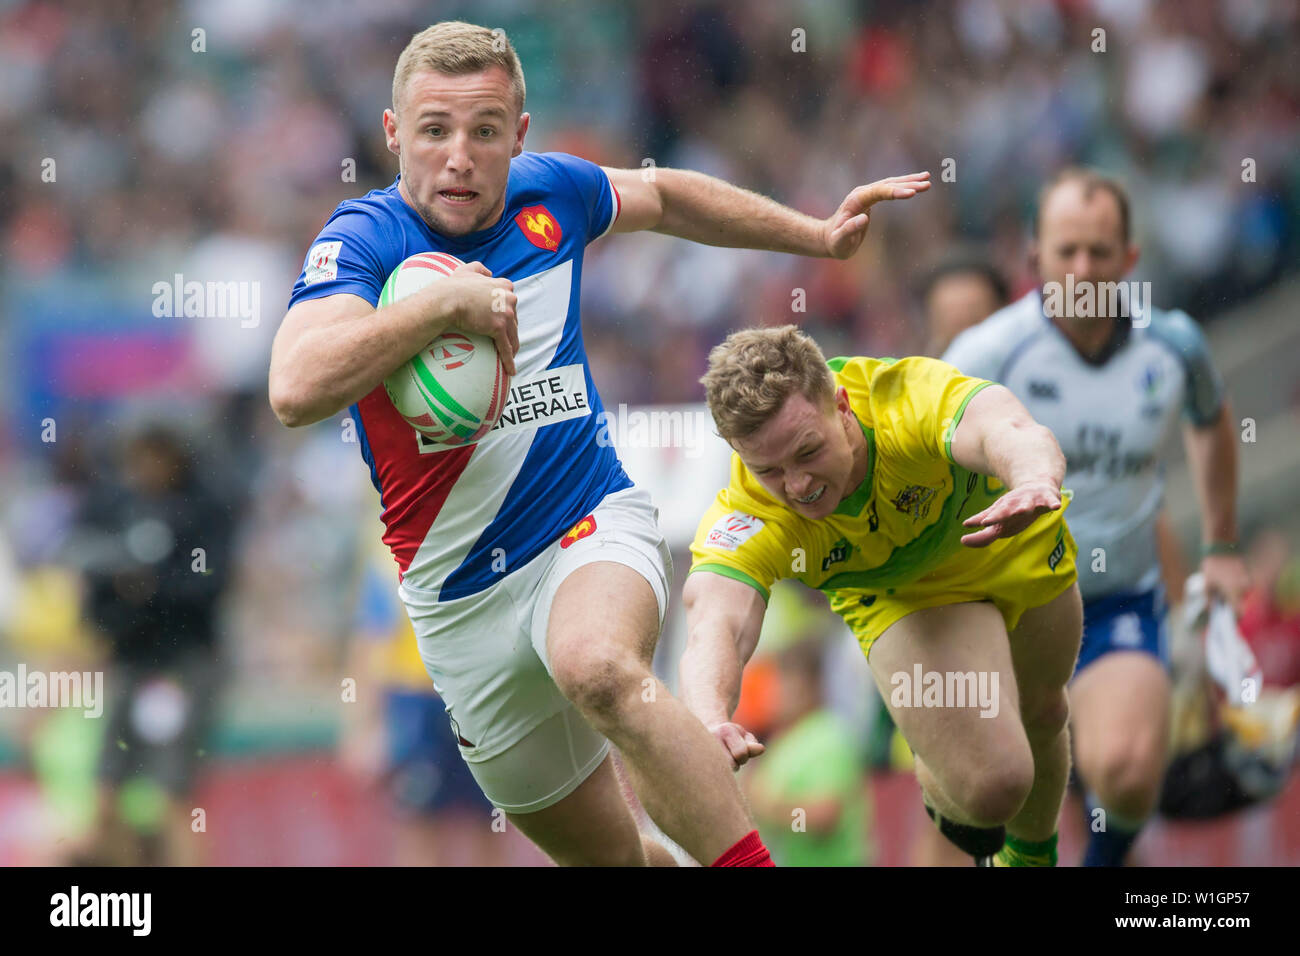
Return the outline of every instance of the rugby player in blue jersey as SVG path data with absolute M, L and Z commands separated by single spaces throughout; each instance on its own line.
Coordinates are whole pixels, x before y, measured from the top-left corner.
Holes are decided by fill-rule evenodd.
M 731 764 L 708 731 L 654 676 L 651 663 L 672 582 L 670 557 L 648 496 L 629 481 L 608 441 L 598 441 L 600 410 L 578 323 L 584 246 L 607 233 L 651 230 L 716 245 L 846 259 L 862 245 L 873 203 L 910 197 L 928 188 L 928 173 L 897 177 L 855 188 L 828 219 L 817 219 L 698 172 L 606 169 L 568 154 L 526 152 L 525 84 L 519 61 L 504 35 L 475 25 L 444 21 L 415 36 L 398 60 L 383 130 L 401 171 L 393 185 L 339 205 L 309 250 L 273 347 L 268 394 L 278 418 L 290 427 L 314 423 L 349 408 L 383 506 L 384 536 L 399 564 L 400 588 L 428 672 L 445 701 L 460 751 L 487 798 L 560 864 L 672 863 L 664 848 L 642 839 L 619 789 L 608 752 L 611 742 L 620 749 L 638 798 L 659 827 L 698 861 L 720 865 L 771 865 L 731 774 Z M 512 392 L 529 407 L 471 447 L 432 447 L 401 419 L 385 395 L 381 379 L 451 327 L 492 336 L 512 375 Z M 377 311 L 378 294 L 391 271 L 409 255 L 447 252 L 468 264 L 416 294 Z

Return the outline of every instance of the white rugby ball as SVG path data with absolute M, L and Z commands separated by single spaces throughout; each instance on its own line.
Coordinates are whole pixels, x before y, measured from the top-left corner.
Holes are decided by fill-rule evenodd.
M 510 381 L 492 338 L 459 330 L 443 333 L 383 381 L 388 396 L 405 421 L 435 443 L 448 448 L 476 443 L 497 423 L 504 408 Z M 380 295 L 379 308 L 390 305 L 449 275 L 464 263 L 449 254 L 419 253 L 404 260 L 390 275 Z

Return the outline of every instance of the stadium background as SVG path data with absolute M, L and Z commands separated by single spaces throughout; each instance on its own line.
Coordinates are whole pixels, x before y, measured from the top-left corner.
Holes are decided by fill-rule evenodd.
M 1136 278 L 1151 280 L 1158 305 L 1183 308 L 1204 322 L 1239 415 L 1257 422 L 1257 441 L 1243 445 L 1240 514 L 1244 532 L 1266 527 L 1298 540 L 1292 490 L 1300 476 L 1300 334 L 1292 319 L 1300 305 L 1300 79 L 1293 67 L 1300 11 L 1286 0 L 963 0 L 956 2 L 525 3 L 296 2 L 102 2 L 71 13 L 63 3 L 0 1 L 0 668 L 94 669 L 105 651 L 87 623 L 77 513 L 115 473 L 125 439 L 148 422 L 171 422 L 198 452 L 203 478 L 223 510 L 225 584 L 215 615 L 222 683 L 191 802 L 208 816 L 195 856 L 210 863 L 355 863 L 399 861 L 403 831 L 380 773 L 376 714 L 339 699 L 344 677 L 383 672 L 391 622 L 365 600 L 367 575 L 392 571 L 376 553 L 377 503 L 342 416 L 301 431 L 280 428 L 264 399 L 268 348 L 308 244 L 337 201 L 391 181 L 396 169 L 379 132 L 396 56 L 411 34 L 436 19 L 463 18 L 508 31 L 528 78 L 529 149 L 570 151 L 607 165 L 698 168 L 824 216 L 853 185 L 913 169 L 931 169 L 937 188 L 875 217 L 865 248 L 847 263 L 705 247 L 645 233 L 602 241 L 589 249 L 583 299 L 587 347 L 606 408 L 695 404 L 706 351 L 733 327 L 800 320 L 830 354 L 902 355 L 921 351 L 928 340 L 916 288 L 936 254 L 960 239 L 988 252 L 1018 295 L 1029 288 L 1025 228 L 1039 183 L 1064 162 L 1089 162 L 1121 176 L 1131 189 L 1143 255 Z M 94 762 L 105 723 L 35 711 L 0 711 L 0 862 L 61 863 L 86 836 L 95 816 Z M 827 632 L 837 662 L 828 695 L 862 751 L 860 785 L 873 801 L 871 835 L 880 862 L 903 862 L 919 820 L 909 776 L 866 768 L 871 709 L 864 701 L 865 666 L 817 608 L 795 604 L 777 630 Z M 1300 863 L 1300 796 L 1295 779 L 1277 802 L 1209 825 L 1155 824 L 1137 846 L 1143 863 Z M 258 288 L 259 317 L 157 317 L 154 285 L 179 275 Z M 701 448 L 628 449 L 631 476 L 703 505 L 718 483 L 714 452 Z M 1199 534 L 1188 477 L 1171 464 L 1170 513 L 1191 558 Z M 442 860 L 474 863 L 483 854 L 462 832 L 488 823 L 458 821 Z M 514 833 L 497 838 L 496 860 L 538 862 Z M 135 798 L 139 827 L 158 825 L 147 786 Z M 1279 603 L 1299 643 L 1295 583 Z M 792 289 L 806 291 L 807 314 L 791 316 Z M 359 678 L 358 700 L 373 696 L 376 678 Z M 806 51 L 791 49 L 794 29 L 806 31 Z M 1106 52 L 1093 52 L 1097 27 L 1105 30 Z

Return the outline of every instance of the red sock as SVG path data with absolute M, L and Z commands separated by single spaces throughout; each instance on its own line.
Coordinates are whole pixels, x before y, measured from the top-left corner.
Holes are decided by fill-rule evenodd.
M 775 867 L 768 850 L 762 842 L 757 830 L 753 830 L 721 855 L 711 866 L 716 867 Z

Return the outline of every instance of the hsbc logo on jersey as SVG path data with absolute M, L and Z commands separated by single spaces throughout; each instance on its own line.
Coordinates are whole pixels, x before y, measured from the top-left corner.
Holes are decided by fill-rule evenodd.
M 329 241 L 319 243 L 312 247 L 308 255 L 304 278 L 304 285 L 310 285 L 322 281 L 333 280 L 337 278 L 337 262 L 342 246 L 342 241 Z
M 757 517 L 737 511 L 733 511 L 717 520 L 706 537 L 705 546 L 733 551 L 763 528 L 764 522 Z

